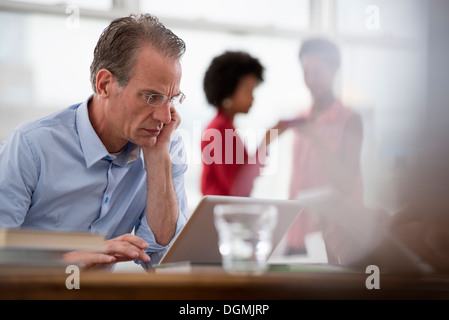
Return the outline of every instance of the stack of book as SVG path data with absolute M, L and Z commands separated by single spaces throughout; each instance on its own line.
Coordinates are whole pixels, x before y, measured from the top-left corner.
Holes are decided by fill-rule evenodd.
M 17 229 L 0 229 L 0 266 L 4 267 L 7 266 L 61 266 L 66 264 L 63 259 L 65 253 L 78 250 L 83 251 L 104 251 L 104 236 L 92 233 L 51 231 L 43 230 Z

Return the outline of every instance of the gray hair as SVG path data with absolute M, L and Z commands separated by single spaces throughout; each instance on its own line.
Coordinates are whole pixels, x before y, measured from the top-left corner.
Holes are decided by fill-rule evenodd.
M 140 14 L 116 19 L 104 30 L 99 39 L 94 51 L 94 57 L 90 69 L 90 77 L 92 88 L 96 94 L 96 79 L 98 72 L 102 69 L 107 69 L 113 74 L 120 87 L 124 87 L 128 82 L 131 76 L 140 49 L 144 43 L 149 43 L 159 52 L 169 59 L 179 59 L 183 56 L 186 47 L 184 41 L 178 37 L 170 30 L 165 27 L 155 16 L 148 14 Z

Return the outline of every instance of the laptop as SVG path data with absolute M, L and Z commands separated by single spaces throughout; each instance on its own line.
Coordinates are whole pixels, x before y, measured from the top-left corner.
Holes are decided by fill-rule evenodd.
M 293 200 L 276 200 L 241 197 L 207 195 L 202 198 L 186 224 L 174 240 L 172 244 L 159 263 L 160 266 L 170 263 L 189 262 L 192 264 L 217 264 L 221 263 L 221 257 L 218 245 L 218 234 L 215 227 L 214 220 L 214 207 L 219 204 L 263 204 L 276 206 L 278 213 L 278 221 L 273 233 L 273 247 L 270 255 L 271 255 L 287 232 L 290 227 L 303 210 L 303 206 L 299 201 Z

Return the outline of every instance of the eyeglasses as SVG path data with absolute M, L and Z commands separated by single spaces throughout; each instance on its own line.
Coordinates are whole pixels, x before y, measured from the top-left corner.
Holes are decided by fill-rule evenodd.
M 165 104 L 167 101 L 174 106 L 176 106 L 182 104 L 186 97 L 184 93 L 181 92 L 181 93 L 171 98 L 169 98 L 165 95 L 161 94 L 148 94 L 141 91 L 134 86 L 128 83 L 131 87 L 132 87 L 138 92 L 146 97 L 147 97 L 147 99 L 146 103 L 151 106 L 159 107 Z

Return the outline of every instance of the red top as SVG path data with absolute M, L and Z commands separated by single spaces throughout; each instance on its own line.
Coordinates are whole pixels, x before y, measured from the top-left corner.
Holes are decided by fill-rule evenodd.
M 293 144 L 293 155 L 292 178 L 290 184 L 290 198 L 295 199 L 304 191 L 318 189 L 327 187 L 331 185 L 329 179 L 325 174 L 321 160 L 317 154 L 314 147 L 306 137 L 299 133 L 295 132 Z M 344 134 L 349 118 L 354 115 L 353 111 L 343 106 L 339 100 L 335 100 L 331 107 L 322 113 L 318 118 L 313 121 L 313 126 L 320 137 L 326 144 L 329 149 L 339 154 L 344 143 Z M 287 241 L 289 246 L 295 248 L 305 248 L 305 236 L 308 231 L 308 219 L 305 209 L 301 215 L 290 228 Z M 349 198 L 355 201 L 363 201 L 361 173 L 359 175 L 357 183 Z M 311 109 L 301 115 L 301 117 L 311 118 Z
M 201 179 L 201 191 L 203 195 L 249 196 L 253 187 L 254 180 L 260 173 L 263 165 L 257 155 L 250 157 L 242 140 L 237 133 L 233 124 L 232 119 L 227 116 L 219 109 L 218 113 L 208 126 L 203 133 L 201 144 L 202 159 L 203 167 Z

